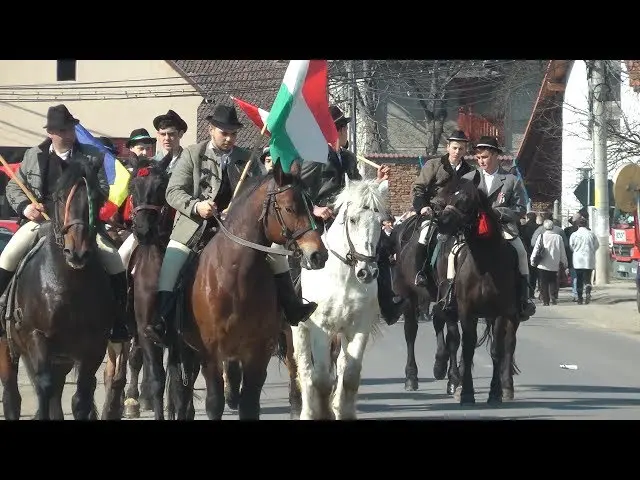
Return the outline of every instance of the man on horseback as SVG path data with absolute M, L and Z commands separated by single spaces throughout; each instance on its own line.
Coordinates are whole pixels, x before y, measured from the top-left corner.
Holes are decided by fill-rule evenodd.
M 0 294 L 5 292 L 20 262 L 33 246 L 44 218 L 43 213 L 53 216 L 54 206 L 53 195 L 56 184 L 69 162 L 90 162 L 99 168 L 98 173 L 103 194 L 108 197 L 109 186 L 104 169 L 104 154 L 95 147 L 81 144 L 76 139 L 75 126 L 80 122 L 72 116 L 65 105 L 59 105 L 48 108 L 46 127 L 49 138 L 41 144 L 26 151 L 20 167 L 16 174 L 40 203 L 33 204 L 14 180 L 9 181 L 6 187 L 6 196 L 9 203 L 18 214 L 27 220 L 13 236 L 0 255 Z M 100 231 L 96 236 L 99 258 L 110 277 L 112 287 L 117 304 L 118 314 L 114 320 L 111 338 L 112 342 L 124 342 L 130 338 L 125 321 L 126 290 L 127 284 L 125 270 L 116 248 L 108 242 Z
M 523 184 L 518 177 L 508 172 L 500 166 L 498 156 L 502 152 L 495 137 L 483 136 L 479 140 L 476 146 L 476 157 L 482 175 L 478 188 L 486 194 L 502 226 L 502 234 L 516 250 L 518 257 L 518 267 L 521 279 L 517 289 L 520 309 L 519 313 L 520 321 L 525 321 L 535 314 L 536 308 L 529 295 L 529 273 L 527 252 L 519 236 L 518 223 L 527 211 L 525 194 Z M 454 289 L 456 248 L 454 247 L 449 257 L 449 267 L 448 272 L 449 290 L 443 310 L 450 313 L 454 311 L 456 306 Z M 473 181 L 475 170 L 462 177 Z
M 126 143 L 126 146 L 131 153 L 125 165 L 131 173 L 137 166 L 137 159 L 140 157 L 149 157 L 151 152 L 157 141 L 156 139 L 151 137 L 146 129 L 142 128 L 139 128 L 132 131 L 129 138 Z
M 244 125 L 239 122 L 234 106 L 218 105 L 213 114 L 206 118 L 210 124 L 210 140 L 206 140 L 185 149 L 174 169 L 167 188 L 167 202 L 178 211 L 177 216 L 160 272 L 157 313 L 154 323 L 147 326 L 145 333 L 155 343 L 163 343 L 167 324 L 174 314 L 176 295 L 174 291 L 181 270 L 188 258 L 193 237 L 205 220 L 218 215 L 227 208 L 246 162 L 250 160 L 251 151 L 235 145 L 238 130 Z M 267 259 L 275 276 L 278 300 L 283 309 L 286 320 L 293 325 L 308 319 L 317 307 L 316 303 L 303 304 L 296 294 L 289 269 L 289 265 L 286 256 L 268 255 Z M 263 174 L 256 162 L 249 174 L 253 176 Z
M 330 227 L 334 215 L 332 205 L 337 195 L 346 186 L 345 173 L 351 181 L 363 180 L 357 168 L 357 160 L 354 154 L 346 148 L 348 141 L 348 126 L 352 117 L 346 117 L 339 107 L 332 105 L 330 111 L 339 135 L 339 143 L 340 147 L 337 152 L 333 146 L 329 144 L 328 162 L 325 164 L 317 162 L 305 161 L 302 166 L 301 177 L 305 184 L 314 206 L 313 215 L 321 219 L 325 224 L 326 230 Z M 395 323 L 401 314 L 402 303 L 397 301 L 395 294 L 391 288 L 391 280 L 385 281 L 379 275 L 378 280 L 378 300 L 382 316 L 389 325 Z M 382 182 L 388 178 L 388 166 L 382 164 L 377 170 L 377 182 Z M 389 269 L 380 269 L 380 275 L 390 275 Z
M 468 139 L 463 131 L 455 130 L 447 140 L 446 154 L 439 158 L 434 158 L 427 161 L 421 170 L 413 186 L 412 192 L 413 196 L 413 207 L 416 213 L 428 218 L 420 224 L 420 233 L 416 250 L 415 263 L 416 275 L 415 286 L 426 286 L 426 279 L 423 271 L 428 255 L 427 237 L 433 214 L 431 202 L 443 188 L 453 180 L 461 177 L 474 170 L 463 158 L 467 150 Z

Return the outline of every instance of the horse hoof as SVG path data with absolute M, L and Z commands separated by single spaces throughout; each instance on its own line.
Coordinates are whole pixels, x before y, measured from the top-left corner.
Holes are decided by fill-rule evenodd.
M 458 402 L 460 402 L 461 397 L 461 393 L 462 389 L 461 386 L 457 386 L 455 389 L 454 394 L 454 400 Z
M 512 389 L 503 389 L 502 396 L 503 401 L 513 401 L 514 399 L 514 390 Z
M 445 378 L 447 369 L 447 361 L 442 361 L 436 360 L 434 363 L 433 372 L 434 378 L 437 380 L 441 380 Z
M 453 382 L 449 381 L 447 383 L 447 387 L 446 391 L 448 395 L 454 395 L 456 392 L 456 386 Z
M 417 378 L 407 378 L 405 382 L 405 390 L 408 391 L 417 391 L 418 389 L 418 382 Z
M 301 412 L 299 411 L 290 410 L 290 420 L 300 420 L 300 418 Z
M 502 398 L 498 396 L 489 396 L 487 403 L 490 406 L 497 406 L 501 404 L 502 404 Z
M 475 399 L 474 394 L 470 394 L 466 393 L 465 394 L 461 394 L 459 402 L 461 406 L 472 405 L 476 404 L 475 403 Z
M 235 396 L 233 395 L 226 398 L 226 404 L 230 410 L 238 410 L 239 406 L 239 399 Z
M 143 397 L 139 399 L 139 409 L 142 411 L 151 411 L 153 410 L 153 406 L 151 400 Z
M 125 399 L 124 408 L 124 417 L 128 419 L 140 418 L 140 403 L 136 400 L 132 398 Z

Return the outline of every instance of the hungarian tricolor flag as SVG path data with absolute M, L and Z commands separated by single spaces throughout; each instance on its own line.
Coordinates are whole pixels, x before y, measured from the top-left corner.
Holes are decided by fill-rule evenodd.
M 311 161 L 322 163 L 328 163 L 329 144 L 337 144 L 338 134 L 329 111 L 327 88 L 327 60 L 291 60 L 285 73 L 283 81 L 267 119 L 267 128 L 270 133 L 270 151 L 274 164 L 280 162 L 283 171 L 288 173 L 294 160 Z
M 15 174 L 20 167 L 21 163 L 14 163 L 12 164 L 8 164 L 9 167 L 11 171 Z M 12 177 L 11 173 L 7 171 L 7 169 L 3 164 L 1 167 L 0 165 L 0 170 L 4 173 L 10 178 Z
M 263 109 L 235 97 L 231 96 L 231 97 L 244 112 L 251 121 L 262 131 L 262 127 L 263 128 L 269 114 L 269 112 Z M 266 129 L 264 134 L 269 137 L 269 133 Z

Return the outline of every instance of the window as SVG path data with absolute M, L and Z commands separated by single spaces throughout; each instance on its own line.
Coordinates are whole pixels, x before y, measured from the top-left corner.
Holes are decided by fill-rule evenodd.
M 76 81 L 76 60 L 57 60 L 57 81 Z

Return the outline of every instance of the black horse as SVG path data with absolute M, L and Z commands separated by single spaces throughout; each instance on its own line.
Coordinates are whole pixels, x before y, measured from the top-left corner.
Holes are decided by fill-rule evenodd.
M 54 191 L 54 219 L 41 225 L 38 245 L 18 268 L 15 280 L 15 297 L 9 296 L 8 312 L 11 319 L 6 326 L 7 336 L 0 340 L 0 375 L 4 388 L 3 405 L 6 419 L 19 419 L 21 410 L 21 397 L 17 387 L 18 359 L 22 356 L 35 388 L 38 400 L 38 419 L 64 419 L 61 401 L 66 376 L 76 364 L 77 390 L 72 399 L 72 412 L 75 419 L 97 419 L 97 413 L 94 401 L 96 374 L 107 352 L 116 368 L 105 372 L 106 396 L 102 419 L 117 419 L 121 417 L 123 392 L 126 381 L 126 369 L 122 360 L 123 350 L 121 344 L 117 350 L 108 342 L 117 312 L 117 304 L 107 273 L 98 258 L 96 239 L 99 207 L 105 199 L 99 187 L 96 164 L 71 162 L 66 168 Z
M 136 332 L 130 353 L 129 365 L 131 373 L 131 380 L 126 393 L 125 412 L 126 418 L 138 418 L 141 410 L 153 410 L 156 421 L 164 419 L 164 403 L 163 398 L 166 380 L 166 375 L 163 363 L 163 348 L 148 340 L 143 332 L 155 313 L 159 275 L 172 227 L 174 210 L 166 203 L 165 195 L 169 179 L 166 168 L 171 158 L 166 158 L 159 162 L 140 157 L 136 164 L 129 186 L 132 204 L 132 233 L 138 242 L 127 267 L 129 277 L 128 316 L 135 318 Z M 141 369 L 143 369 L 143 379 L 138 391 L 138 382 Z
M 518 260 L 516 250 L 503 238 L 500 224 L 484 192 L 477 188 L 480 182 L 480 172 L 476 172 L 473 181 L 462 179 L 447 186 L 439 196 L 445 199 L 445 207 L 438 219 L 439 232 L 455 237 L 460 236 L 464 242 L 456 255 L 456 268 L 455 283 L 458 317 L 462 330 L 462 356 L 460 365 L 461 387 L 459 392 L 461 404 L 475 403 L 472 369 L 475 348 L 489 338 L 493 368 L 493 376 L 491 381 L 488 403 L 494 404 L 513 399 L 513 374 L 519 372 L 514 360 L 516 341 L 516 333 L 519 326 L 517 288 L 518 282 Z M 485 317 L 486 331 L 478 342 L 477 325 L 478 317 Z

